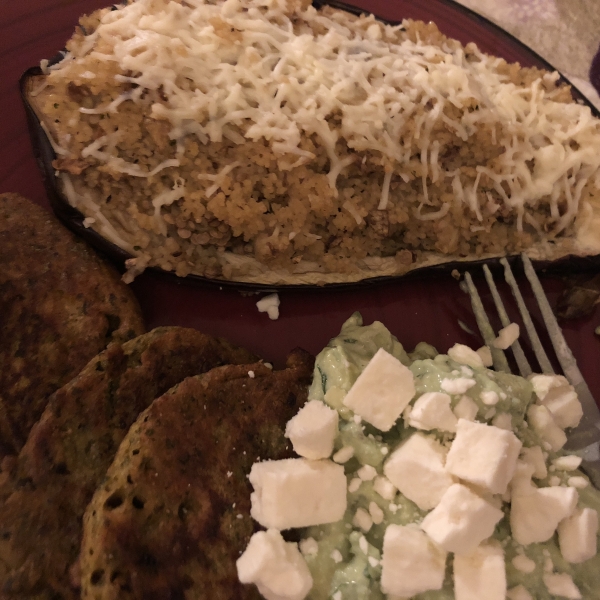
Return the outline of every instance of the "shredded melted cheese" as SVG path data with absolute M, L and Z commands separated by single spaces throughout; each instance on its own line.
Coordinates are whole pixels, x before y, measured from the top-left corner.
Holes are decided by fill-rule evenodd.
M 53 72 L 89 58 L 119 63 L 119 81 L 136 85 L 106 106 L 80 110 L 87 113 L 115 112 L 122 101 L 136 101 L 145 90 L 160 90 L 163 100 L 152 105 L 152 117 L 170 122 L 172 140 L 195 134 L 201 143 L 266 139 L 281 158 L 280 169 L 291 169 L 315 157 L 301 145 L 304 138 L 312 136 L 326 149 L 329 159 L 329 183 L 335 190 L 337 178 L 354 160 L 352 152 L 368 152 L 385 170 L 378 209 L 388 208 L 390 185 L 399 178 L 407 182 L 406 165 L 411 157 L 421 157 L 422 206 L 429 204 L 428 182 L 450 181 L 456 201 L 464 205 L 481 221 L 483 207 L 495 205 L 488 193 L 477 193 L 481 176 L 488 176 L 503 203 L 518 215 L 517 225 L 536 222 L 524 209 L 537 206 L 541 198 L 550 197 L 550 210 L 559 232 L 572 222 L 579 210 L 583 188 L 590 179 L 598 185 L 600 158 L 600 127 L 587 106 L 554 101 L 556 74 L 548 74 L 527 86 L 518 86 L 497 69 L 500 59 L 485 55 L 471 45 L 468 56 L 458 44 L 435 46 L 407 39 L 394 44 L 401 26 L 385 26 L 370 17 L 353 18 L 340 11 L 328 15 L 290 0 L 229 0 L 213 2 L 206 0 L 138 0 L 104 13 L 97 29 L 61 63 L 49 69 Z M 502 150 L 493 166 L 477 165 L 475 183 L 460 170 L 447 171 L 439 157 L 444 150 L 431 133 L 440 123 L 466 142 L 481 126 L 492 130 L 492 139 Z M 117 171 L 143 178 L 178 163 L 176 156 L 148 173 L 111 155 L 108 149 L 116 140 L 98 139 L 84 151 Z M 445 202 L 439 210 L 418 211 L 417 219 L 441 219 L 451 207 Z M 180 187 L 155 200 L 155 207 L 170 201 L 182 191 Z M 219 189 L 218 178 L 207 197 Z

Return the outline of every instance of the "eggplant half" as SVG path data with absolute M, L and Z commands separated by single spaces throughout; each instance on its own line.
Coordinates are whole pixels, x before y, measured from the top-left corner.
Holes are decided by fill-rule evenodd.
M 213 81 L 186 63 L 192 50 L 179 38 L 161 47 L 161 23 L 152 29 L 156 44 L 137 42 L 137 50 L 127 55 L 127 70 L 110 60 L 88 58 L 106 51 L 100 27 L 119 27 L 119 15 L 106 18 L 109 8 L 82 19 L 67 51 L 41 67 L 30 68 L 20 79 L 33 145 L 53 210 L 66 225 L 125 268 L 126 282 L 147 268 L 192 280 L 248 288 L 361 285 L 401 277 L 443 272 L 526 252 L 538 266 L 575 270 L 600 265 L 600 122 L 595 108 L 550 70 L 514 66 L 442 35 L 434 25 L 409 20 L 395 26 L 343 4 L 319 4 L 310 9 L 290 2 L 291 9 L 272 18 L 295 26 L 297 49 L 276 58 L 259 44 L 244 45 L 246 9 L 210 17 L 210 34 L 224 67 L 213 67 Z M 163 68 L 182 58 L 187 75 L 157 82 L 155 66 Z M 313 67 L 275 79 L 295 58 Z M 346 77 L 325 85 L 314 79 L 331 62 L 330 78 L 346 72 Z M 261 64 L 269 64 L 263 79 L 255 77 Z M 222 3 L 205 4 L 205 11 L 219 11 Z M 112 9 L 123 12 L 145 0 Z M 411 89 L 392 82 L 413 80 Z M 511 99 L 499 105 L 499 97 L 511 92 Z M 408 53 L 418 58 L 406 68 Z M 256 10 L 261 0 L 248 1 Z M 57 74 L 68 69 L 61 83 Z

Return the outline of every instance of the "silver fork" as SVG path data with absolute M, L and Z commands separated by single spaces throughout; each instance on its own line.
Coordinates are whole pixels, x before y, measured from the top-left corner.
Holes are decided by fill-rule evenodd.
M 538 304 L 558 361 L 566 378 L 576 391 L 583 408 L 583 416 L 579 425 L 568 432 L 568 440 L 564 448 L 583 458 L 581 469 L 586 473 L 596 488 L 600 489 L 600 411 L 577 365 L 574 357 L 563 335 L 539 280 L 528 257 L 523 253 L 521 257 L 526 275 Z M 491 343 L 496 337 L 470 274 L 465 272 L 463 289 L 469 293 L 475 317 L 485 343 L 491 349 L 494 367 L 498 371 L 511 372 L 506 356 L 503 351 L 494 347 Z M 510 287 L 519 308 L 523 322 L 542 373 L 547 374 L 554 374 L 554 370 L 540 340 L 507 259 L 502 259 L 505 279 Z M 489 268 L 485 264 L 484 273 L 503 327 L 511 323 Z M 518 340 L 511 347 L 520 374 L 524 377 L 531 375 L 533 371 Z

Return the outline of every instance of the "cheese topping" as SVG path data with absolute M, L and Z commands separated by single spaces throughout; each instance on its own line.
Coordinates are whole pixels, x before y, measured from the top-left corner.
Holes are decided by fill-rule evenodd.
M 477 192 L 484 175 L 507 207 L 518 215 L 517 228 L 522 230 L 523 220 L 535 227 L 537 220 L 527 211 L 544 203 L 555 220 L 554 233 L 562 231 L 576 219 L 588 181 L 598 186 L 600 159 L 600 129 L 588 106 L 558 101 L 557 74 L 547 74 L 528 85 L 517 86 L 501 68 L 503 60 L 485 55 L 471 43 L 466 49 L 449 39 L 438 47 L 398 36 L 404 27 L 383 25 L 370 16 L 356 19 L 342 12 L 323 13 L 290 0 L 229 0 L 212 4 L 205 0 L 138 0 L 104 13 L 99 26 L 60 63 L 50 68 L 50 75 L 89 58 L 116 62 L 121 73 L 116 80 L 134 86 L 106 105 L 80 111 L 88 113 L 116 112 L 123 101 L 138 101 L 146 90 L 160 91 L 161 101 L 153 103 L 151 117 L 170 122 L 172 140 L 192 133 L 202 142 L 267 140 L 279 158 L 279 169 L 288 170 L 315 158 L 303 142 L 310 137 L 326 149 L 329 159 L 329 184 L 335 189 L 337 177 L 354 160 L 352 152 L 367 152 L 385 168 L 378 209 L 387 209 L 392 182 L 409 177 L 411 156 L 420 158 L 423 198 L 417 219 L 441 219 L 452 207 L 445 202 L 440 209 L 420 211 L 428 205 L 428 183 L 446 179 L 452 186 L 456 200 L 482 221 L 482 208 L 488 205 L 488 195 Z M 486 129 L 499 149 L 498 157 L 476 165 L 468 176 L 461 169 L 447 170 L 438 158 L 449 150 L 433 138 L 436 128 L 444 127 L 465 141 Z M 90 145 L 85 152 L 117 171 L 140 177 L 150 176 L 112 154 L 116 141 L 106 137 Z M 182 145 L 174 144 L 173 157 L 154 171 L 176 164 Z

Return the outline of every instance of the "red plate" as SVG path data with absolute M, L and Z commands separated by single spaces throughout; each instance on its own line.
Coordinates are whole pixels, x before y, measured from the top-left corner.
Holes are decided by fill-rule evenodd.
M 255 306 L 258 296 L 243 296 L 235 291 L 201 287 L 182 281 L 178 284 L 150 274 L 141 276 L 131 285 L 140 300 L 149 327 L 174 324 L 194 327 L 205 332 L 224 336 L 248 347 L 280 365 L 288 351 L 297 345 L 316 353 L 337 333 L 343 321 L 356 309 L 362 313 L 366 322 L 381 319 L 409 350 L 420 341 L 427 341 L 443 352 L 456 341 L 477 346 L 479 338 L 465 332 L 459 325 L 459 319 L 475 329 L 468 299 L 450 275 L 376 285 L 354 290 L 327 290 L 287 291 L 281 293 L 281 317 L 276 321 L 270 321 L 266 314 L 259 314 Z M 24 111 L 18 94 L 18 79 L 24 70 L 61 49 L 73 30 L 79 15 L 105 5 L 106 0 L 29 0 L 25 2 L 0 2 L 0 191 L 16 191 L 43 205 L 48 205 L 29 142 Z M 507 34 L 461 6 L 445 0 L 352 0 L 357 6 L 387 19 L 400 20 L 407 17 L 435 21 L 443 32 L 464 42 L 475 41 L 482 50 L 528 66 L 544 66 L 543 61 Z M 594 336 L 594 327 L 600 323 L 600 309 L 592 317 L 565 324 L 565 335 L 593 392 L 600 399 L 600 341 Z M 559 280 L 544 278 L 544 285 L 553 302 L 563 286 Z

